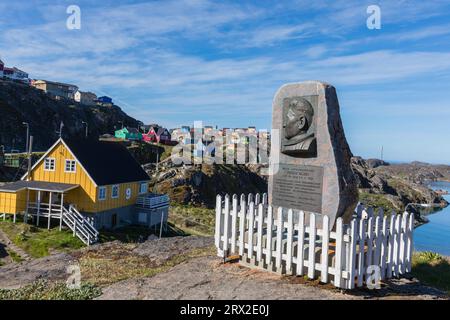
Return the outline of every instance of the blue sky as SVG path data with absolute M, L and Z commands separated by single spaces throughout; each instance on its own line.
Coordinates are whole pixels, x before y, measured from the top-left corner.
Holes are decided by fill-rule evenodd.
M 277 89 L 284 83 L 317 80 L 329 82 L 337 88 L 346 135 L 354 154 L 366 157 L 379 157 L 381 145 L 386 159 L 405 161 L 417 160 L 450 164 L 450 1 L 366 1 L 362 0 L 308 1 L 209 1 L 203 0 L 149 1 L 49 1 L 0 1 L 0 56 L 8 66 L 16 66 L 28 72 L 32 78 L 75 83 L 83 90 L 109 95 L 129 114 L 147 123 L 157 122 L 168 127 L 175 127 L 198 120 L 221 127 L 242 127 L 254 125 L 260 128 L 270 128 L 272 99 Z M 366 27 L 367 5 L 380 5 L 382 17 L 382 30 L 370 30 Z M 66 8 L 74 3 L 81 8 L 81 30 L 68 30 Z

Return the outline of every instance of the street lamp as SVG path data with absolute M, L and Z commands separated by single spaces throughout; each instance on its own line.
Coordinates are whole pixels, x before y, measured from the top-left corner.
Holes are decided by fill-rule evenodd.
M 28 152 L 29 146 L 29 123 L 25 122 L 22 122 L 22 124 L 26 126 L 27 129 L 26 134 L 26 148 L 25 152 Z
M 83 123 L 86 127 L 85 128 L 85 136 L 87 139 L 88 135 L 88 123 L 84 121 L 82 121 L 82 125 Z

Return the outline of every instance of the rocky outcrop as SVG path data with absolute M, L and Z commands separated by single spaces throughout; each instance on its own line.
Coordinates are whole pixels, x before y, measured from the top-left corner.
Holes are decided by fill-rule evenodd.
M 379 161 L 371 161 L 365 160 L 360 157 L 352 157 L 352 164 L 353 170 L 357 178 L 360 197 L 360 201 L 368 205 L 376 207 L 381 207 L 387 210 L 393 210 L 402 211 L 408 203 L 432 203 L 446 206 L 447 202 L 437 193 L 426 186 L 421 179 L 409 179 L 408 177 L 415 175 L 414 171 L 410 171 L 410 176 L 406 175 L 404 165 L 386 165 Z M 433 169 L 429 168 L 430 172 Z
M 96 137 L 105 133 L 111 133 L 122 123 L 126 126 L 137 127 L 140 122 L 124 113 L 119 106 L 106 107 L 82 105 L 72 100 L 63 99 L 55 100 L 42 91 L 28 85 L 7 81 L 0 80 L 0 145 L 4 145 L 7 151 L 13 147 L 20 150 L 25 150 L 26 131 L 22 122 L 29 123 L 31 133 L 34 137 L 34 150 L 43 151 L 47 149 L 56 141 L 61 121 L 64 123 L 63 136 L 73 137 L 77 136 L 81 137 L 85 135 L 85 126 L 82 121 L 88 123 L 90 137 Z
M 216 195 L 235 194 L 262 193 L 267 191 L 267 180 L 258 174 L 259 169 L 255 166 L 250 167 L 246 165 L 210 165 L 206 164 L 192 165 L 175 165 L 170 161 L 165 161 L 159 165 L 159 170 L 156 174 L 156 169 L 154 165 L 148 165 L 144 166 L 148 173 L 153 179 L 152 187 L 154 192 L 160 192 L 169 194 L 170 198 L 177 203 L 214 208 Z

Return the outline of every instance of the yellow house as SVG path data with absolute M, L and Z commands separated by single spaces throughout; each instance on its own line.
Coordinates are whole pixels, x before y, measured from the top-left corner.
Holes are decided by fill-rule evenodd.
M 0 186 L 0 213 L 16 215 L 23 212 L 25 221 L 30 218 L 39 225 L 40 219 L 45 218 L 50 228 L 51 219 L 59 219 L 60 227 L 64 224 L 68 226 L 84 241 L 89 244 L 97 239 L 99 228 L 114 228 L 128 224 L 141 224 L 151 226 L 167 220 L 168 203 L 169 197 L 148 193 L 148 185 L 150 178 L 123 145 L 115 142 L 103 141 L 67 139 L 60 138 L 32 167 L 29 174 L 25 174 L 20 181 Z

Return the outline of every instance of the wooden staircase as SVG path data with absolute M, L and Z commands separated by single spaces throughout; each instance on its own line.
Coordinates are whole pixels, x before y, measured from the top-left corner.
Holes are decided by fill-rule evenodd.
M 62 206 L 62 220 L 73 232 L 74 236 L 76 236 L 88 246 L 98 241 L 98 237 L 99 233 L 93 225 L 91 221 L 82 215 L 71 205 L 67 208 Z

